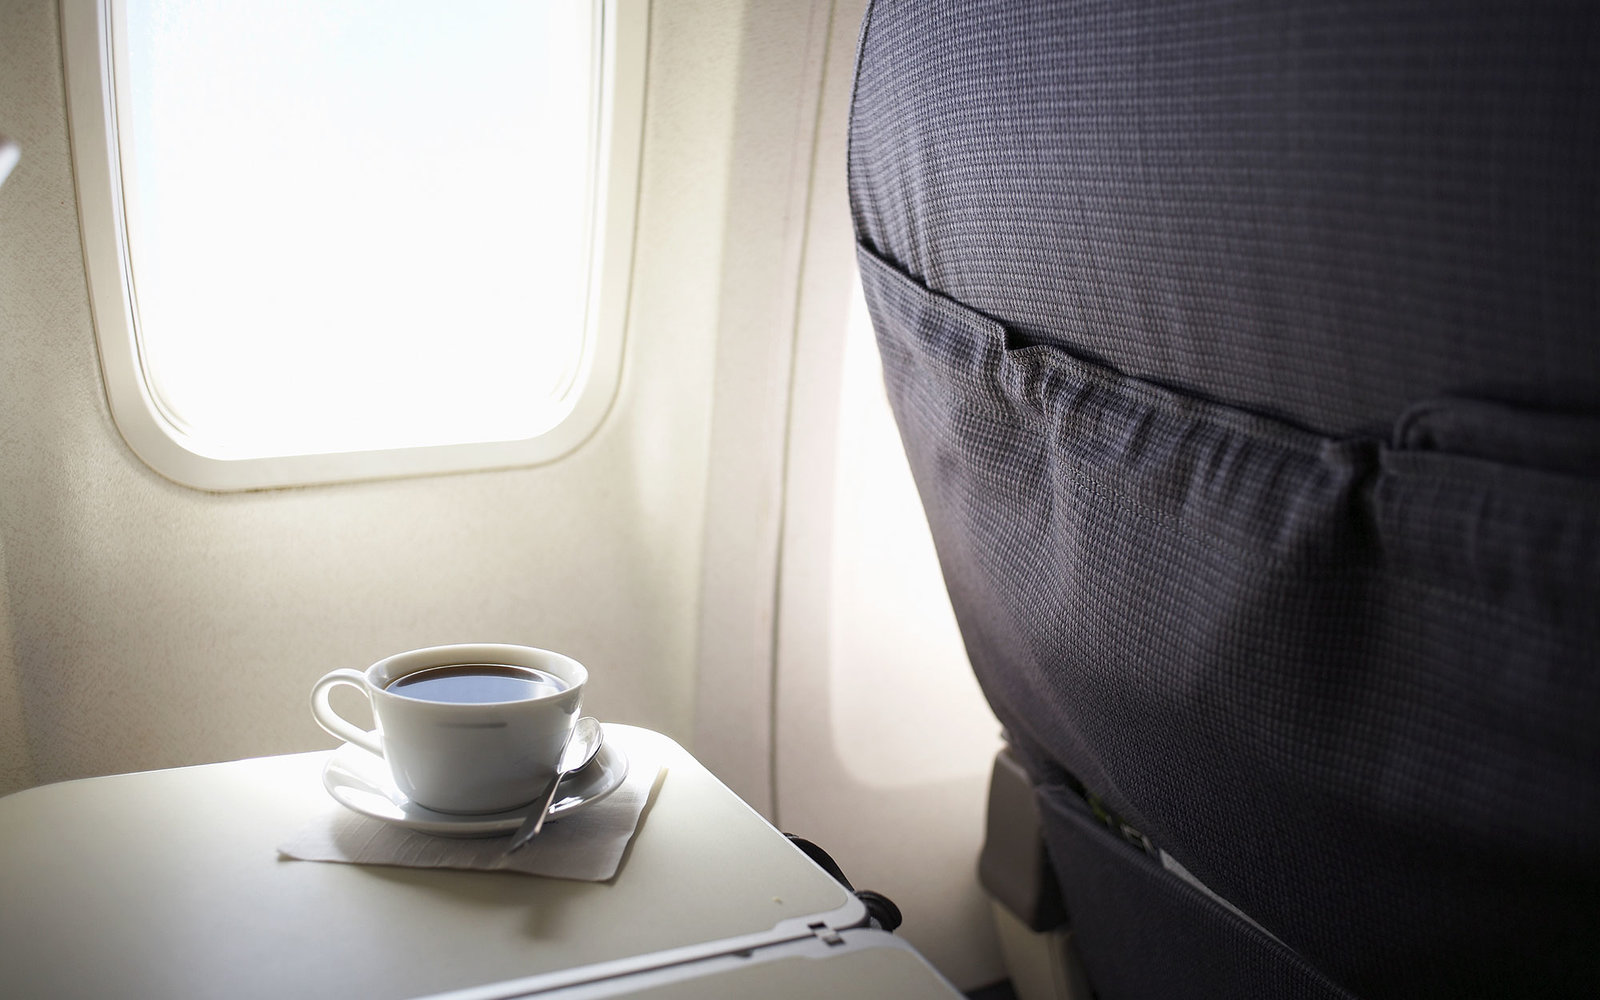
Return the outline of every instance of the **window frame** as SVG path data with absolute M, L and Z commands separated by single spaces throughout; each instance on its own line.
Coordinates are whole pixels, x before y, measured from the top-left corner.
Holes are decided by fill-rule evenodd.
M 159 474 L 180 484 L 207 491 L 224 492 L 427 475 L 535 465 L 553 461 L 573 451 L 593 434 L 610 410 L 620 386 L 632 262 L 647 55 L 648 0 L 601 0 L 598 130 L 585 341 L 569 411 L 556 425 L 536 436 L 524 439 L 318 454 L 233 458 L 205 453 L 166 417 L 148 384 L 140 355 L 119 158 L 112 53 L 113 0 L 62 0 L 61 21 L 70 138 L 89 297 L 106 393 L 115 426 L 134 453 Z

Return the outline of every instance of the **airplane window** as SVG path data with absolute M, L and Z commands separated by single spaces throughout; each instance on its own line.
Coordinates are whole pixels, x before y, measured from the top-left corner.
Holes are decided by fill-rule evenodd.
M 134 450 L 169 477 L 204 488 L 227 489 L 520 464 L 556 458 L 592 431 L 616 387 L 625 265 L 610 239 L 630 218 L 643 44 L 627 39 L 631 3 L 479 1 L 453 5 L 394 0 L 302 1 L 258 5 L 222 0 L 70 0 L 64 16 L 75 155 L 105 158 L 106 205 L 80 190 L 91 286 L 113 412 Z M 81 112 L 99 102 L 99 137 Z

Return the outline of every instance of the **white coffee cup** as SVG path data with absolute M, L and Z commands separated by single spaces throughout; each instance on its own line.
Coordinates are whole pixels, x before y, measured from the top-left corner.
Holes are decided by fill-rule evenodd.
M 364 671 L 343 668 L 326 674 L 312 688 L 312 712 L 317 722 L 331 734 L 385 759 L 401 792 L 417 804 L 439 812 L 469 814 L 505 811 L 535 800 L 554 780 L 559 757 L 578 716 L 588 671 L 574 659 L 548 650 L 506 644 L 457 644 L 411 650 L 379 660 Z M 335 712 L 329 701 L 330 690 L 339 685 L 355 686 L 369 697 L 378 733 L 368 733 Z M 505 687 L 534 694 L 507 700 L 448 701 L 426 692 L 436 690 L 500 697 L 499 680 L 482 681 L 476 688 L 461 687 L 480 675 L 495 677 L 494 671 L 465 668 L 504 666 Z M 539 672 L 558 682 L 542 688 L 516 683 L 528 671 Z

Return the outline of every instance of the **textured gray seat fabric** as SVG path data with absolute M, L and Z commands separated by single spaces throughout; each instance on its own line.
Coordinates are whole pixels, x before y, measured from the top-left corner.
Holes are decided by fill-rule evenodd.
M 849 181 L 862 273 L 895 409 L 975 672 L 1038 783 L 1069 914 L 1101 996 L 1600 996 L 1600 243 L 1600 20 L 1587 4 L 1324 3 L 1315 5 L 879 2 L 863 24 L 852 119 Z M 1086 795 L 1232 905 L 1224 906 L 1094 819 Z

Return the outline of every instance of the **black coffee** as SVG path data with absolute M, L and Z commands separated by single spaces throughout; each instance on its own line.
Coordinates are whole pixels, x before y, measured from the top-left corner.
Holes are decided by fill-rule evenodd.
M 406 675 L 390 683 L 386 689 L 398 695 L 427 701 L 468 704 L 506 702 L 534 699 L 567 690 L 567 683 L 549 672 L 516 665 L 475 663 L 471 664 L 450 664 L 427 668 Z

